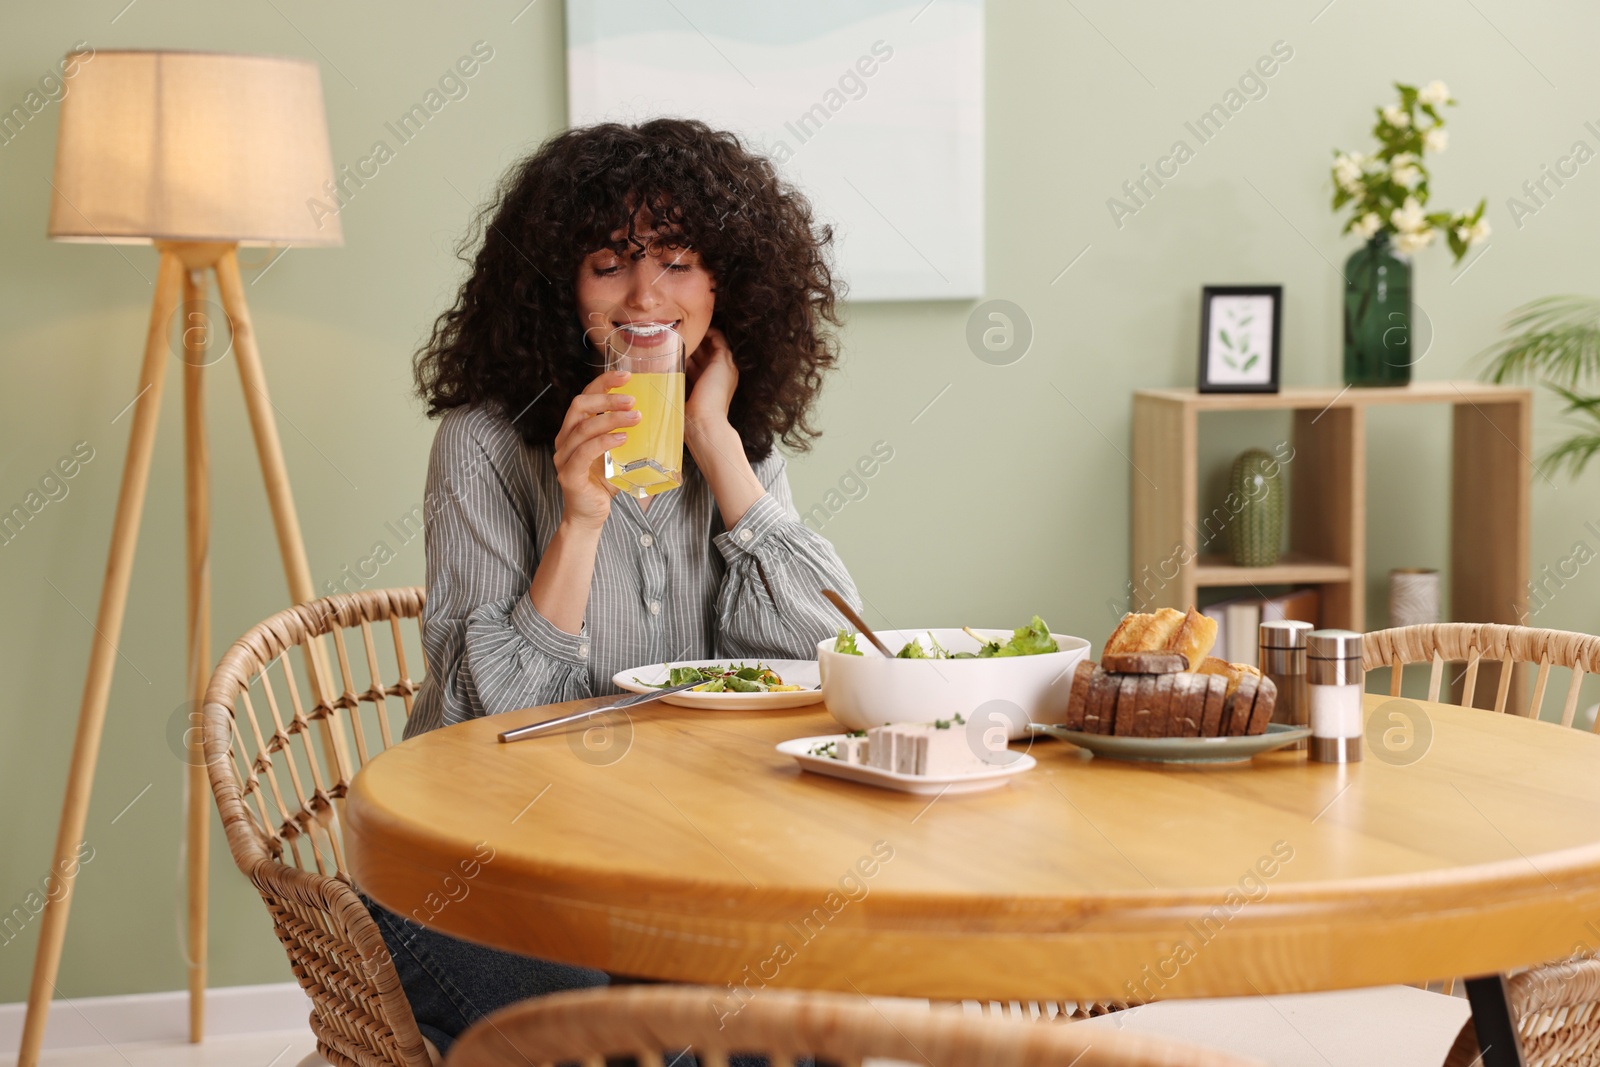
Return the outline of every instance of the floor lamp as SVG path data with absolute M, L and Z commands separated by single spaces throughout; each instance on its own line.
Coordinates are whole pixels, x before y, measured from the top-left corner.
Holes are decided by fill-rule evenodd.
M 238 245 L 341 245 L 338 215 L 314 209 L 329 198 L 332 172 L 318 69 L 314 63 L 294 58 L 199 52 L 101 50 L 67 58 L 74 69 L 63 96 L 48 233 L 55 240 L 156 245 L 159 262 L 130 434 L 51 872 L 63 885 L 46 900 L 17 1067 L 36 1067 L 55 984 L 77 867 L 73 860 L 84 830 L 146 489 L 168 360 L 183 364 L 188 611 L 187 690 L 198 708 L 210 671 L 209 489 L 202 385 L 213 316 L 206 312 L 207 270 L 215 272 L 293 602 L 312 600 L 314 592 L 236 257 Z M 210 790 L 198 730 L 190 730 L 186 776 L 187 922 L 190 1041 L 203 1037 Z M 316 701 L 324 704 L 328 679 L 326 655 L 313 649 L 306 667 Z M 181 341 L 171 341 L 178 305 L 182 304 Z

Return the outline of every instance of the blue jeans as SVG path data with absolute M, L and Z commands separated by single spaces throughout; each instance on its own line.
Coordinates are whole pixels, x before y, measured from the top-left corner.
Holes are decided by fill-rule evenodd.
M 558 991 L 609 985 L 609 976 L 604 972 L 515 954 L 454 938 L 426 927 L 393 912 L 360 894 L 381 933 L 420 1031 L 444 1054 L 467 1027 L 484 1015 L 517 1001 Z

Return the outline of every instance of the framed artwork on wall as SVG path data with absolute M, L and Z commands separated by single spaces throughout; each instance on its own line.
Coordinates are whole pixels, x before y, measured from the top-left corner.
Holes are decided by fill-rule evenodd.
M 1250 286 L 1205 286 L 1202 294 L 1201 337 L 1198 388 L 1200 392 L 1278 392 L 1280 380 L 1280 343 L 1283 287 L 1279 285 Z
M 810 199 L 819 221 L 835 226 L 835 268 L 848 284 L 851 301 L 966 300 L 984 297 L 984 0 L 830 0 L 816 5 L 749 3 L 744 0 L 565 0 L 569 121 L 575 125 L 607 120 L 638 122 L 662 115 L 695 118 L 737 133 Z

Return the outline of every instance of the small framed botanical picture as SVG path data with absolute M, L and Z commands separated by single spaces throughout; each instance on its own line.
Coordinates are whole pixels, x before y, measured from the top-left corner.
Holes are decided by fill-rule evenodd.
M 1279 391 L 1282 285 L 1263 286 L 1205 286 L 1202 292 L 1201 341 L 1198 388 L 1200 392 L 1256 392 L 1275 393 Z

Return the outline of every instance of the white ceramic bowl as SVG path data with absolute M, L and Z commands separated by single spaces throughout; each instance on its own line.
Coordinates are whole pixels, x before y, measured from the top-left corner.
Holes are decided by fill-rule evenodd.
M 1027 735 L 1026 723 L 1064 724 L 1072 676 L 1077 663 L 1089 654 L 1089 642 L 1073 635 L 1053 634 L 1061 652 L 1001 658 L 920 660 L 884 658 L 865 637 L 857 636 L 860 657 L 835 652 L 832 636 L 817 644 L 823 698 L 832 715 L 849 730 L 862 730 L 887 723 L 926 722 L 961 715 L 969 724 L 982 720 L 974 729 L 989 729 L 1004 724 L 1011 740 Z M 930 633 L 949 652 L 976 651 L 980 644 L 961 629 L 875 631 L 892 653 L 916 636 L 926 649 Z M 1012 631 L 974 629 L 979 634 L 1010 640 Z

